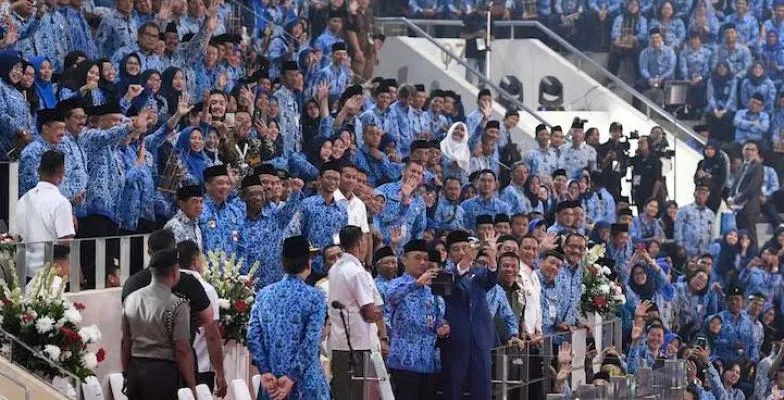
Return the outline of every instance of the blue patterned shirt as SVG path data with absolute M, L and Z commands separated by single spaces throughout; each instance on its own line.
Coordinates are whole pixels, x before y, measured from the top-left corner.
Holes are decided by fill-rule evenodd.
M 719 313 L 723 321 L 721 330 L 719 333 L 719 340 L 713 350 L 725 362 L 732 362 L 743 356 L 747 357 L 753 361 L 757 361 L 759 356 L 759 349 L 753 346 L 753 324 L 751 319 L 745 311 L 741 311 L 740 315 L 736 318 L 728 311 L 723 311 Z M 735 349 L 738 344 L 742 345 L 742 353 Z
M 331 60 L 331 56 L 332 48 L 333 44 L 340 42 L 344 42 L 343 39 L 328 29 L 325 29 L 317 38 L 315 42 L 313 47 L 320 49 L 322 53 L 321 67 L 326 67 Z
M 494 217 L 498 214 L 510 214 L 510 208 L 507 203 L 499 199 L 496 195 L 492 195 L 489 199 L 483 199 L 479 196 L 476 196 L 470 199 L 464 201 L 461 205 L 464 211 L 463 226 L 470 230 L 474 230 L 476 226 L 475 222 L 477 216 L 482 215 L 489 215 Z
M 199 226 L 202 233 L 203 243 L 203 250 L 205 253 L 209 251 L 223 251 L 227 254 L 236 254 L 239 237 L 243 219 L 243 213 L 239 208 L 227 201 L 218 204 L 208 196 L 205 196 L 203 210 L 199 222 Z
M 770 126 L 770 120 L 769 116 L 766 112 L 754 113 L 747 109 L 742 109 L 736 113 L 733 120 L 733 124 L 735 127 L 735 141 L 738 143 L 744 143 L 748 140 L 752 139 L 758 141 L 762 141 L 764 136 L 766 136 Z
M 518 187 L 511 183 L 501 192 L 500 199 L 505 202 L 510 206 L 510 214 L 524 213 L 528 213 L 532 211 L 532 207 L 529 199 L 525 196 L 523 187 Z
M 118 150 L 121 141 L 131 133 L 130 124 L 126 123 L 107 130 L 93 129 L 88 129 L 82 132 L 78 138 L 79 145 L 87 157 L 86 161 L 87 171 L 89 178 L 85 200 L 87 214 L 94 215 L 101 215 L 116 221 L 115 215 L 116 209 L 125 179 L 125 169 Z
M 380 229 L 386 245 L 390 244 L 390 227 L 401 226 L 403 229 L 401 243 L 406 243 L 412 239 L 421 239 L 427 224 L 425 203 L 421 196 L 417 194 L 412 194 L 410 205 L 405 205 L 401 200 L 401 182 L 393 182 L 378 187 L 376 191 L 384 195 L 386 199 L 386 203 L 384 209 L 379 217 Z
M 374 125 L 380 128 L 384 134 L 390 135 L 397 141 L 399 137 L 399 132 L 397 124 L 397 115 L 389 108 L 383 111 L 376 107 L 373 107 L 360 115 L 358 120 L 360 124 L 356 128 L 357 132 L 361 133 L 364 132 L 364 127 L 368 125 Z M 358 134 L 357 145 L 361 146 L 365 143 L 360 139 Z
M 547 282 L 540 270 L 538 268 L 535 272 L 538 276 L 541 286 L 541 290 L 540 301 L 542 313 L 542 330 L 544 334 L 550 334 L 554 332 L 557 325 L 561 324 L 563 321 L 559 320 L 558 308 L 559 298 L 559 289 L 557 284 L 558 276 L 553 283 Z
M 355 155 L 354 163 L 359 167 L 366 171 L 368 176 L 368 184 L 374 187 L 400 179 L 402 164 L 398 163 L 390 162 L 387 156 L 382 151 L 382 159 L 379 160 L 372 156 L 366 146 L 361 146 L 357 151 Z
M 587 222 L 592 225 L 599 221 L 603 221 L 609 223 L 615 223 L 616 219 L 616 215 L 615 211 L 616 207 L 615 201 L 612 195 L 608 192 L 606 188 L 602 187 L 592 193 L 588 198 L 583 200 L 583 208 L 585 209 Z
M 510 336 L 518 336 L 519 332 L 519 321 L 512 310 L 505 292 L 503 288 L 497 284 L 488 291 L 486 295 L 490 314 L 494 319 L 499 317 L 504 321 L 507 331 Z
M 681 78 L 690 80 L 699 75 L 705 82 L 710 75 L 710 60 L 712 56 L 712 53 L 710 49 L 701 45 L 699 48 L 695 49 L 689 46 L 686 47 L 681 51 L 679 59 L 679 70 Z
M 706 290 L 704 294 L 693 294 L 689 291 L 687 282 L 679 282 L 675 284 L 675 295 L 673 301 L 674 311 L 673 315 L 677 318 L 677 327 L 682 328 L 689 326 L 700 327 L 707 316 L 715 314 L 719 311 L 719 299 L 715 291 L 711 290 Z
M 579 307 L 582 294 L 583 274 L 583 269 L 579 266 L 573 268 L 565 263 L 561 268 L 560 273 L 556 281 L 558 289 L 558 320 L 569 325 L 576 325 L 579 319 Z
M 61 11 L 64 15 L 67 25 L 66 31 L 68 38 L 68 42 L 70 45 L 69 51 L 78 50 L 84 51 L 88 56 L 89 59 L 98 59 L 98 51 L 95 40 L 93 39 L 92 30 L 80 10 L 72 7 L 64 7 Z
M 453 202 L 448 200 L 444 195 L 439 200 L 436 209 L 434 219 L 434 228 L 438 231 L 446 230 L 450 231 L 457 230 L 462 230 L 466 228 L 463 226 L 464 218 L 464 211 L 458 201 Z
M 754 84 L 748 76 L 741 84 L 740 97 L 740 102 L 743 106 L 748 105 L 751 98 L 754 94 L 758 93 L 763 96 L 763 110 L 770 115 L 774 111 L 774 107 L 776 104 L 776 95 L 777 93 L 775 84 L 771 79 L 766 77 L 759 82 L 759 84 Z
M 63 68 L 62 64 L 65 56 L 72 46 L 68 32 L 69 28 L 64 13 L 52 10 L 45 13 L 38 21 L 38 26 L 33 36 L 33 44 L 36 51 L 36 55 L 47 57 L 52 63 L 55 71 L 61 72 Z
M 741 18 L 739 17 L 737 13 L 732 13 L 734 14 L 727 15 L 724 20 L 725 23 L 731 23 L 735 24 L 737 35 L 737 42 L 745 45 L 752 49 L 757 49 L 759 46 L 759 24 L 756 18 L 748 13 Z
M 15 137 L 20 131 L 25 130 L 31 133 L 35 133 L 36 131 L 33 119 L 30 113 L 29 105 L 26 101 L 21 92 L 4 81 L 0 81 L 0 151 L 0 159 L 5 159 L 6 153 L 12 149 Z
M 711 70 L 715 70 L 717 64 L 723 61 L 727 61 L 730 67 L 732 74 L 738 78 L 743 78 L 752 64 L 752 57 L 748 47 L 739 43 L 737 43 L 731 50 L 725 43 L 716 48 L 711 61 Z
M 330 100 L 338 99 L 343 92 L 348 86 L 350 82 L 351 73 L 347 65 L 336 66 L 333 62 L 320 70 L 315 79 L 315 83 L 318 84 L 325 81 L 329 86 L 329 94 Z
M 769 197 L 775 192 L 779 190 L 780 186 L 776 170 L 764 164 L 763 169 L 764 173 L 762 190 L 762 194 L 767 197 Z
M 410 146 L 415 138 L 414 133 L 412 128 L 413 124 L 413 108 L 409 106 L 404 108 L 398 100 L 389 107 L 394 117 L 398 131 L 398 136 L 396 141 L 398 149 L 402 157 L 407 157 L 410 153 Z
M 568 177 L 573 178 L 579 176 L 582 172 L 583 168 L 588 167 L 591 171 L 596 170 L 596 159 L 597 155 L 595 149 L 583 142 L 578 148 L 571 144 L 562 145 L 558 166 L 566 170 Z
M 670 79 L 674 78 L 675 70 L 677 63 L 677 58 L 673 49 L 667 46 L 663 46 L 659 49 L 655 49 L 651 47 L 646 48 L 641 52 L 639 57 L 640 75 L 646 80 L 655 78 L 664 79 Z
M 669 21 L 665 22 L 655 19 L 651 20 L 649 29 L 659 28 L 663 37 L 664 45 L 673 48 L 679 47 L 684 42 L 686 35 L 686 30 L 685 25 L 682 19 L 675 17 Z
M 100 54 L 105 57 L 110 57 L 120 48 L 131 45 L 136 41 L 138 26 L 132 14 L 127 16 L 123 15 L 116 10 L 112 10 L 110 14 L 106 15 L 101 21 L 96 36 L 96 40 Z
M 292 398 L 307 398 L 317 400 L 327 400 L 331 398 L 329 389 L 319 357 L 322 331 L 326 317 L 325 297 L 319 290 L 308 285 L 299 277 L 287 275 L 281 280 L 259 291 L 251 311 L 247 335 L 249 352 L 261 374 L 270 373 L 277 377 L 288 376 L 296 383 L 288 397 Z
M 140 69 L 142 72 L 148 70 L 155 70 L 161 72 L 165 69 L 166 66 L 161 57 L 157 53 L 153 52 L 145 53 L 139 46 L 137 42 L 134 42 L 129 45 L 124 46 L 116 51 L 111 58 L 112 63 L 117 71 L 119 71 L 121 62 L 128 54 L 134 53 L 139 56 L 140 64 Z
M 414 277 L 407 273 L 390 282 L 385 299 L 387 312 L 391 327 L 390 334 L 390 348 L 387 363 L 389 368 L 425 374 L 433 374 L 439 372 L 439 350 L 436 346 L 437 328 L 444 324 L 445 303 L 442 297 L 433 294 L 429 286 L 419 287 Z
M 635 216 L 633 219 L 630 229 L 630 235 L 635 243 L 641 241 L 653 239 L 658 239 L 660 240 L 664 238 L 664 233 L 658 219 L 652 218 L 649 220 L 641 216 Z
M 280 111 L 277 120 L 280 126 L 280 135 L 283 136 L 284 146 L 284 154 L 302 151 L 302 136 L 300 126 L 300 105 L 298 101 L 298 95 L 292 90 L 283 86 L 274 93 L 274 97 L 277 99 Z
M 348 224 L 348 216 L 346 206 L 334 200 L 328 205 L 323 196 L 319 194 L 314 196 L 309 197 L 302 201 L 300 221 L 300 232 L 308 238 L 313 246 L 320 248 L 336 243 L 336 238 L 341 228 Z M 313 260 L 313 272 L 321 274 L 326 273 L 323 269 L 323 258 L 320 257 Z
M 628 243 L 624 246 L 620 248 L 616 248 L 611 241 L 607 245 L 607 256 L 612 259 L 613 259 L 616 271 L 619 277 L 620 282 L 625 283 L 629 279 L 630 267 L 628 264 L 632 257 L 634 252 L 634 248 L 632 244 Z
M 524 161 L 528 167 L 529 173 L 534 175 L 550 177 L 553 171 L 557 169 L 558 161 L 558 157 L 551 147 L 549 146 L 545 151 L 538 147 L 529 151 L 524 157 Z

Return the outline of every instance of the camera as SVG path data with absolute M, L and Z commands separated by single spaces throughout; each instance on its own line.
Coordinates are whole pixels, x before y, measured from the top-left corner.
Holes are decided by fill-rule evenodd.
M 436 276 L 432 281 L 430 286 L 433 293 L 440 296 L 445 297 L 451 295 L 453 286 L 455 281 L 455 277 L 454 273 L 442 270 L 438 272 Z
M 637 130 L 633 130 L 629 132 L 629 139 L 632 140 L 637 140 L 640 138 L 639 131 Z

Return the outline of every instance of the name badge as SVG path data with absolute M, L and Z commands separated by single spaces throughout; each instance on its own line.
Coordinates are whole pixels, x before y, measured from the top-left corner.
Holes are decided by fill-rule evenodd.
M 553 304 L 551 303 L 548 308 L 548 310 L 550 318 L 555 318 L 556 314 L 557 313 L 555 304 Z
M 217 225 L 217 224 L 215 220 L 209 220 L 208 223 L 208 228 L 213 229 L 215 229 Z
M 237 242 L 239 238 L 239 235 L 238 231 L 234 230 L 233 232 L 232 230 L 232 237 L 233 241 Z

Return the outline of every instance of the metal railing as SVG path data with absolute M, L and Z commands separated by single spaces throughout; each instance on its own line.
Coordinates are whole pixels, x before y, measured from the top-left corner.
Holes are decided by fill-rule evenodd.
M 610 81 L 619 89 L 636 99 L 646 106 L 646 114 L 650 119 L 656 118 L 659 122 L 663 121 L 672 126 L 669 131 L 677 135 L 682 141 L 693 141 L 701 145 L 705 145 L 705 140 L 690 127 L 680 121 L 669 112 L 661 108 L 658 104 L 641 93 L 615 75 L 609 72 L 606 68 L 538 21 L 494 21 L 494 26 L 499 28 L 504 27 L 510 28 L 512 37 L 515 37 L 515 28 L 522 28 L 535 29 L 554 42 L 568 53 L 577 57 L 577 63 L 572 63 L 580 70 L 587 73 L 586 65 L 591 67 L 591 71 L 597 73 L 601 79 Z M 421 32 L 433 39 L 422 27 L 463 27 L 462 21 L 456 20 L 436 20 L 410 19 L 402 17 L 386 17 L 384 18 L 376 18 L 376 23 L 380 25 L 383 32 L 394 32 L 391 28 L 396 25 L 403 25 L 423 36 Z M 446 52 L 443 46 L 438 47 Z

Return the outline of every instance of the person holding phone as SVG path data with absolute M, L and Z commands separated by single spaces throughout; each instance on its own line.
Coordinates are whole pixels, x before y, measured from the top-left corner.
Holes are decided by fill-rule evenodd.
M 759 348 L 754 346 L 753 335 L 753 323 L 751 319 L 744 309 L 744 298 L 742 289 L 736 286 L 726 289 L 726 309 L 718 314 L 722 317 L 723 324 L 718 336 L 719 341 L 714 351 L 721 359 L 728 363 L 745 357 L 753 361 L 757 361 L 759 357 Z

